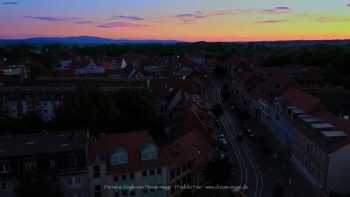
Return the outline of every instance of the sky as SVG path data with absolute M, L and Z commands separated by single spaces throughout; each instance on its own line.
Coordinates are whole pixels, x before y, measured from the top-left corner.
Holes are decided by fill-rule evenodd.
M 8 39 L 36 37 L 94 36 L 118 39 L 168 39 L 188 41 L 250 41 L 271 40 L 350 39 L 350 0 L 0 0 L 0 38 Z

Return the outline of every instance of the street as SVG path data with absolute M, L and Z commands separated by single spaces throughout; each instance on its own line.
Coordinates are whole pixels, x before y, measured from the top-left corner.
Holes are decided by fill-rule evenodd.
M 247 196 L 252 197 L 271 197 L 277 183 L 282 185 L 284 192 L 284 196 L 289 197 L 310 196 L 317 196 L 308 182 L 302 177 L 298 171 L 290 166 L 284 161 L 274 158 L 275 154 L 274 153 L 279 151 L 277 143 L 267 128 L 263 127 L 256 119 L 250 119 L 248 122 L 249 128 L 251 128 L 255 137 L 264 138 L 264 142 L 262 143 L 254 142 L 246 136 L 241 140 L 237 140 L 237 135 L 243 132 L 242 129 L 241 121 L 237 119 L 235 110 L 231 109 L 228 104 L 223 101 L 222 94 L 223 81 L 214 81 L 208 89 L 208 92 L 206 100 L 208 106 L 212 106 L 218 103 L 222 107 L 223 112 L 219 119 L 220 125 L 219 133 L 224 135 L 228 142 L 227 147 L 228 145 L 229 150 L 227 155 L 232 163 L 237 164 L 237 169 L 234 169 L 236 173 L 234 175 L 232 184 L 240 186 L 246 189 L 242 189 Z M 274 147 L 269 153 L 264 152 L 264 147 L 268 146 Z
M 221 124 L 222 130 L 227 140 L 228 140 L 230 149 L 233 154 L 228 155 L 230 160 L 238 164 L 238 177 L 234 177 L 236 178 L 235 184 L 240 186 L 245 189 L 246 188 L 245 192 L 248 196 L 257 197 L 262 196 L 263 192 L 264 184 L 264 180 L 260 169 L 256 162 L 253 154 L 248 145 L 244 142 L 237 142 L 236 137 L 239 131 L 235 120 L 232 116 L 231 112 L 227 110 L 227 108 L 223 102 L 221 97 L 221 93 L 223 82 L 215 82 L 209 89 L 210 94 L 210 98 L 208 99 L 210 104 L 216 103 L 220 104 L 223 110 L 223 114 L 219 119 Z

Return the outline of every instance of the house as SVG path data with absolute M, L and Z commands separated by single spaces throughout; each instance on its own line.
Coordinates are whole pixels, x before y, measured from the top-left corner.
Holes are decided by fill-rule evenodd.
M 89 192 L 91 197 L 103 197 L 126 196 L 145 196 L 160 197 L 167 196 L 168 190 L 156 188 L 159 186 L 166 186 L 168 181 L 168 171 L 166 163 L 164 159 L 164 154 L 151 136 L 148 131 L 141 131 L 137 132 L 116 134 L 111 134 L 104 136 L 89 144 L 88 157 L 88 164 L 90 184 L 90 188 Z M 141 189 L 131 188 L 133 186 L 144 187 Z
M 183 191 L 174 185 L 182 185 L 199 184 L 203 179 L 200 172 L 204 166 L 212 157 L 212 148 L 205 134 L 196 128 L 180 136 L 176 140 L 172 140 L 165 144 L 160 144 L 155 141 L 148 131 L 139 131 L 127 133 L 113 134 L 109 134 L 98 138 L 89 144 L 88 149 L 88 165 L 90 189 L 90 197 L 138 196 L 162 197 L 179 195 Z
M 71 132 L 55 133 L 40 133 L 24 135 L 8 136 L 4 136 L 0 137 L 0 181 L 1 185 L 0 192 L 0 196 L 5 197 L 10 197 L 15 196 L 15 191 L 21 188 L 21 185 L 28 183 L 23 180 L 33 180 L 38 177 L 42 177 L 48 182 L 52 192 L 61 192 L 64 197 L 81 196 L 87 196 L 88 179 L 87 178 L 85 147 L 89 136 L 87 132 L 76 131 Z M 35 189 L 40 189 L 39 186 Z
M 25 65 L 12 65 L 0 64 L 0 77 L 4 79 L 2 80 L 11 80 L 20 81 L 20 82 L 28 78 L 28 74 L 29 72 L 26 67 Z
M 345 174 L 349 170 L 350 160 L 348 156 L 350 153 L 350 121 L 333 119 L 329 120 L 320 118 L 313 114 L 305 112 L 301 109 L 295 106 L 288 106 L 285 112 L 292 123 L 294 127 L 294 132 L 291 141 L 291 148 L 292 160 L 293 162 L 315 187 L 328 192 L 333 191 L 342 194 L 349 194 L 350 191 L 346 183 L 350 181 L 350 177 Z
M 198 129 L 194 129 L 186 133 L 178 138 L 167 146 L 166 145 L 163 149 L 166 154 L 166 159 L 168 168 L 168 180 L 167 185 L 171 186 L 170 193 L 168 196 L 177 196 L 181 194 L 184 190 L 174 186 L 185 185 L 201 185 L 205 180 L 201 172 L 207 162 L 213 158 L 213 151 L 212 146 L 209 141 L 208 137 Z
M 86 75 L 100 75 L 105 73 L 106 71 L 104 67 L 100 65 L 98 65 L 91 59 L 89 59 L 89 63 L 85 66 L 78 68 L 75 71 L 75 75 L 79 76 Z
M 65 60 L 62 60 L 57 64 L 54 66 L 54 69 L 57 70 L 69 70 L 73 62 L 73 60 L 69 59 Z
M 117 58 L 113 60 L 111 66 L 107 68 L 106 67 L 106 71 L 108 78 L 117 79 L 126 79 L 131 78 L 135 75 L 136 71 L 136 69 L 133 65 L 129 64 L 125 58 Z
M 14 84 L 2 86 L 0 89 L 0 111 L 4 112 L 0 115 L 4 117 L 19 118 L 29 113 L 37 113 L 43 121 L 52 121 L 55 117 L 55 113 L 57 108 L 62 105 L 65 97 L 66 96 L 78 91 L 80 87 L 87 85 L 92 85 L 101 91 L 107 93 L 113 93 L 118 91 L 123 88 L 138 89 L 148 89 L 148 80 L 123 80 L 109 79 L 98 77 L 88 77 L 84 78 L 76 77 L 42 77 L 35 80 L 24 81 L 26 82 L 23 84 Z

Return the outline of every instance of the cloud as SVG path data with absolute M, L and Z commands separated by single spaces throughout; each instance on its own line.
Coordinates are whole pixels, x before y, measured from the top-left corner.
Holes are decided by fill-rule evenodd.
M 6 1 L 1 3 L 3 4 L 1 5 L 17 5 L 20 3 L 17 1 Z
M 207 18 L 212 17 L 230 15 L 245 13 L 254 13 L 273 14 L 284 13 L 288 13 L 292 10 L 288 7 L 284 6 L 278 6 L 271 9 L 234 9 L 220 10 L 207 12 L 197 11 L 190 12 L 186 13 L 182 13 L 175 16 L 174 17 L 179 19 L 186 23 L 190 22 L 194 22 L 198 20 Z
M 119 16 L 114 16 L 113 19 L 122 19 L 126 20 L 141 21 L 145 19 L 137 16 L 129 16 L 121 15 Z
M 95 22 L 90 20 L 79 20 L 74 22 L 76 24 L 95 24 Z
M 274 19 L 270 20 L 264 20 L 256 21 L 256 23 L 265 24 L 281 23 L 284 23 L 289 21 L 290 20 L 282 19 Z
M 221 10 L 213 11 L 209 12 L 195 11 L 188 13 L 183 13 L 173 16 L 176 18 L 181 20 L 186 23 L 190 22 L 194 22 L 198 20 L 207 18 L 212 17 L 218 16 L 231 15 L 237 13 L 243 12 L 247 12 L 249 10 L 244 10 L 232 9 L 230 10 Z
M 50 22 L 68 22 L 76 24 L 82 24 L 80 25 L 87 24 L 95 24 L 95 22 L 90 20 L 86 20 L 81 18 L 75 17 L 61 17 L 43 16 L 24 16 L 24 18 L 35 20 L 45 21 Z
M 268 9 L 262 10 L 262 13 L 272 14 L 281 13 L 288 13 L 292 10 L 288 7 L 284 6 L 278 6 L 272 9 Z
M 318 22 L 323 23 L 328 23 L 343 22 L 350 22 L 350 17 L 331 17 L 323 16 L 318 18 L 314 21 Z
M 106 23 L 97 25 L 96 27 L 101 28 L 120 28 L 137 27 L 147 27 L 150 25 L 139 24 L 127 22 L 109 22 L 111 23 Z
M 81 20 L 80 18 L 70 17 L 58 17 L 42 16 L 24 16 L 24 18 L 36 20 L 46 21 L 55 22 L 72 22 L 76 21 Z

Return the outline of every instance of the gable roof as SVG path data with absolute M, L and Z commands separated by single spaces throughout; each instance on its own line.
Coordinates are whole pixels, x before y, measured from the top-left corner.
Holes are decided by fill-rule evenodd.
M 180 137 L 174 142 L 164 148 L 163 151 L 165 152 L 166 160 L 170 167 L 175 167 L 186 163 L 191 162 L 193 168 L 197 168 L 206 162 L 210 160 L 213 152 L 213 149 L 206 135 L 201 132 L 197 129 L 193 129 L 193 130 Z
M 159 150 L 159 154 L 158 159 L 152 160 L 141 160 L 141 147 L 146 144 L 155 144 L 154 140 L 148 131 L 137 131 L 135 132 L 124 133 L 116 134 L 110 134 L 98 139 L 94 142 L 90 143 L 88 147 L 88 164 L 92 165 L 91 164 L 95 161 L 99 159 L 107 163 L 107 172 L 109 174 L 130 172 L 153 167 L 161 167 L 164 163 L 162 159 L 162 155 Z M 121 147 L 127 151 L 128 155 L 128 163 L 126 164 L 111 166 L 110 163 L 110 157 L 115 149 Z

